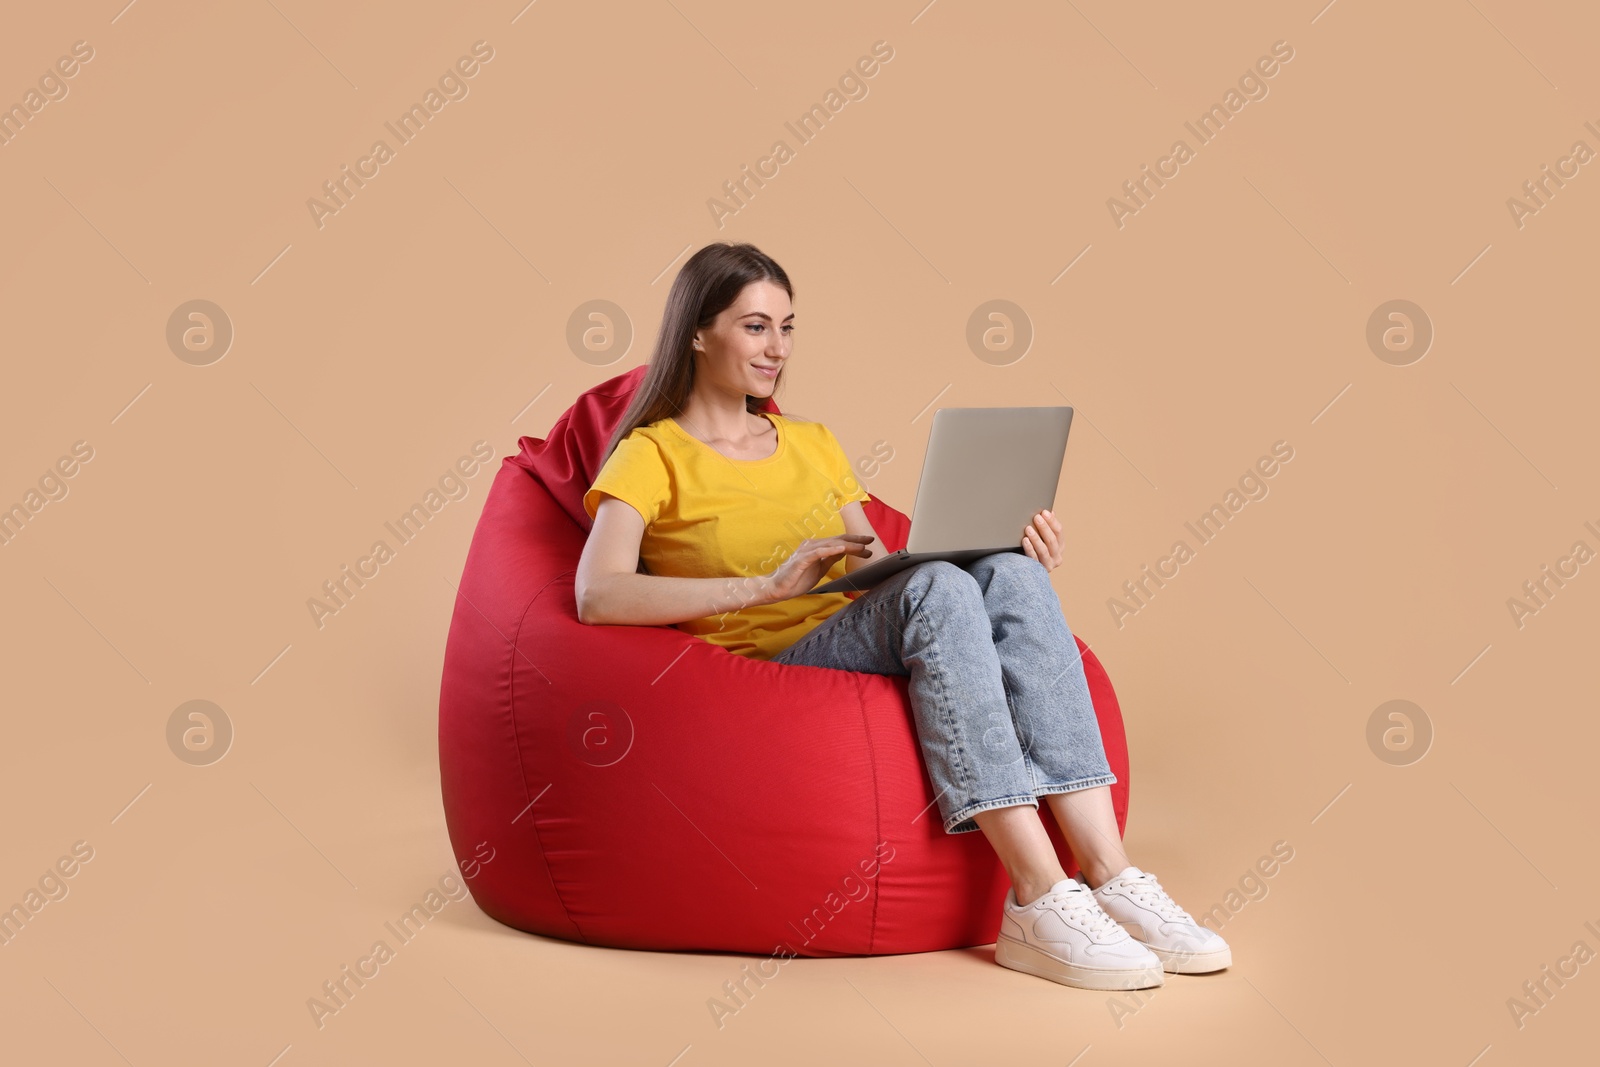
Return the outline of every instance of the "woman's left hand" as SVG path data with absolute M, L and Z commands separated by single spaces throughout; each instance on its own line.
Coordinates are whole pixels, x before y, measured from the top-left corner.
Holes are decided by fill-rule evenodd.
M 1032 524 L 1025 529 L 1022 546 L 1028 556 L 1041 562 L 1048 572 L 1062 563 L 1060 536 L 1063 527 L 1050 510 L 1043 510 L 1035 515 Z

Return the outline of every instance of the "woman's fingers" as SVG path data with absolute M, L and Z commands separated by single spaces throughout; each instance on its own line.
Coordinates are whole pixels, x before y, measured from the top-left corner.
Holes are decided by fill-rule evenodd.
M 1038 559 L 1048 569 L 1052 569 L 1060 564 L 1059 540 L 1056 534 L 1061 525 L 1049 511 L 1042 510 L 1035 515 L 1032 523 L 1025 528 L 1023 546 L 1026 553 L 1032 558 Z
M 863 545 L 853 544 L 825 545 L 813 546 L 809 552 L 810 561 L 814 563 L 825 563 L 830 566 L 839 559 L 845 556 L 857 556 L 866 557 L 871 555 L 871 550 Z
M 1035 526 L 1038 530 L 1041 540 L 1048 545 L 1056 545 L 1059 540 L 1057 535 L 1063 528 L 1050 511 L 1041 511 L 1035 518 Z
M 820 543 L 816 549 L 821 556 L 846 554 L 855 555 L 871 555 L 871 550 L 867 546 L 869 542 L 876 540 L 875 536 L 862 534 L 844 534 Z

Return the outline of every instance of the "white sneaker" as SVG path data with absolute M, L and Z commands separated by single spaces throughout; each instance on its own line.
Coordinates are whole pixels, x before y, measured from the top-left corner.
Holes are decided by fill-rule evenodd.
M 1154 876 L 1130 865 L 1092 893 L 1107 914 L 1126 929 L 1131 936 L 1160 958 L 1165 971 L 1186 974 L 1208 973 L 1231 966 L 1231 949 L 1219 934 L 1199 924 L 1167 895 Z
M 1161 959 L 1132 938 L 1097 903 L 1093 893 L 1081 883 L 1067 877 L 1028 906 L 1018 906 L 1013 889 L 1007 891 L 995 953 L 996 964 L 1078 988 L 1105 990 L 1139 989 L 1160 986 L 1164 982 Z

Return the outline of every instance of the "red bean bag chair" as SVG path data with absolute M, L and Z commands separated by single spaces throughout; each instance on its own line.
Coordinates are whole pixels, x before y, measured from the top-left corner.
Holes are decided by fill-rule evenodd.
M 548 936 L 602 946 L 820 957 L 921 952 L 993 943 L 1008 880 L 981 832 L 946 835 L 918 749 L 905 678 L 782 664 L 742 657 L 670 626 L 587 625 L 575 615 L 574 572 L 591 524 L 580 501 L 646 367 L 640 366 L 584 392 L 542 440 L 524 436 L 519 455 L 503 458 L 475 532 L 456 600 L 443 667 L 439 727 L 442 796 L 451 843 L 473 898 L 485 913 L 506 925 Z M 1117 700 L 1101 664 L 1079 643 L 1111 768 L 1118 829 L 1125 829 L 1129 783 L 1126 741 Z M 873 497 L 864 510 L 889 551 L 904 547 L 907 517 Z M 1078 869 L 1043 805 L 1039 810 L 1069 873 Z

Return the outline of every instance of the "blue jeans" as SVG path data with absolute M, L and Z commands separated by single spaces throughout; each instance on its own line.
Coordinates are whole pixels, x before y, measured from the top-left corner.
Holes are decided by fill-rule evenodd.
M 978 830 L 974 812 L 1026 803 L 1037 809 L 1039 796 L 1111 784 L 1117 781 L 1107 762 L 1080 655 L 1044 566 L 1021 552 L 997 552 L 962 565 L 941 561 L 920 562 L 866 591 L 792 645 L 771 658 L 773 662 L 909 677 L 908 689 L 921 750 L 947 834 Z

